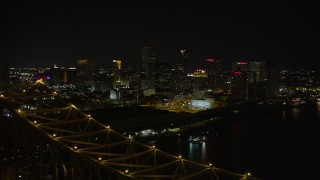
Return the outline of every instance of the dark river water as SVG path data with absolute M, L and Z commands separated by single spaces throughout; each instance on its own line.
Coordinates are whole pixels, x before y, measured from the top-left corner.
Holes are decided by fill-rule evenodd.
M 320 112 L 317 104 L 313 105 L 308 105 L 297 108 L 290 108 L 279 111 L 275 111 L 259 117 L 249 117 L 245 120 L 234 121 L 231 123 L 221 125 L 213 124 L 209 124 L 201 128 L 194 132 L 191 132 L 186 135 L 162 137 L 155 140 L 158 148 L 169 153 L 183 156 L 183 158 L 202 163 L 211 163 L 220 168 L 243 174 L 249 172 L 258 178 L 271 180 L 276 179 L 320 179 Z M 188 136 L 203 133 L 209 138 L 206 142 L 198 143 L 189 143 Z M 232 118 L 237 118 L 237 115 Z

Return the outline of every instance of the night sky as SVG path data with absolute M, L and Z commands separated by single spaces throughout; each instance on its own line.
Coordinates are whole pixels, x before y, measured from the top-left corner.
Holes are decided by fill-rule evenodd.
M 236 1 L 218 0 L 207 3 L 195 3 L 171 1 L 167 2 L 159 1 L 146 1 L 131 3 L 124 1 L 115 3 L 110 1 L 91 1 L 81 2 L 77 1 L 69 2 L 64 1 L 14 2 L 6 0 L 0 4 L 1 16 L 1 42 L 0 57 L 8 60 L 11 67 L 48 67 L 54 64 L 61 66 L 73 66 L 78 58 L 86 58 L 99 67 L 107 67 L 111 65 L 113 59 L 121 59 L 130 66 L 138 67 L 140 63 L 142 46 L 149 45 L 157 47 L 158 55 L 157 61 L 174 63 L 174 52 L 178 49 L 187 49 L 189 56 L 189 63 L 191 67 L 201 66 L 207 57 L 221 59 L 227 66 L 231 66 L 231 61 L 269 61 L 281 68 L 319 68 L 319 22 L 317 6 L 306 1 L 291 0 L 285 1 Z

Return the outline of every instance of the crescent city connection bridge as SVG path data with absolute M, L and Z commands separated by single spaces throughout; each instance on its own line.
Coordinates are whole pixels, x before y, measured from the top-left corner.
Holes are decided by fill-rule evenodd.
M 203 164 L 191 161 L 163 151 L 154 146 L 146 145 L 117 132 L 107 125 L 101 123 L 89 115 L 82 112 L 75 106 L 64 101 L 54 90 L 49 88 L 41 81 L 30 83 L 10 85 L 0 85 L 0 105 L 2 113 L 0 123 L 0 180 L 22 179 L 51 180 L 65 179 L 74 180 L 131 179 L 169 180 L 198 179 L 257 179 L 248 173 L 242 174 L 218 168 L 211 164 Z

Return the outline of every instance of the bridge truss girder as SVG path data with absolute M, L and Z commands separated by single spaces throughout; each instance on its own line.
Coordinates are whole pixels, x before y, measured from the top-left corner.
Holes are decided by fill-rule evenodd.
M 108 126 L 99 122 L 89 115 L 84 113 L 77 109 L 74 105 L 66 103 L 58 94 L 41 82 L 38 82 L 31 85 L 9 86 L 2 88 L 0 100 L 3 108 L 11 109 L 10 113 L 5 115 L 5 119 L 1 120 L 1 127 L 6 130 L 2 132 L 1 137 L 8 137 L 1 139 L 1 165 L 2 169 L 0 179 L 73 179 L 99 180 L 106 179 L 206 179 L 224 179 L 224 177 L 237 179 L 246 178 L 256 179 L 250 176 L 232 172 L 215 167 L 211 164 L 203 164 L 191 161 L 162 151 L 154 146 L 147 145 L 134 140 L 115 131 Z

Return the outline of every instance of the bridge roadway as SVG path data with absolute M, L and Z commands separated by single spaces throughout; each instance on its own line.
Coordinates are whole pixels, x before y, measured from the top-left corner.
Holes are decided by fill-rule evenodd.
M 258 179 L 247 173 L 237 173 L 215 167 L 213 163 L 203 164 L 188 160 L 178 155 L 173 155 L 160 150 L 157 147 L 144 144 L 123 135 L 115 131 L 109 126 L 102 124 L 89 115 L 84 113 L 79 110 L 73 104 L 68 104 L 53 90 L 48 87 L 43 82 L 39 81 L 31 84 L 5 85 L 0 86 L 0 103 L 2 111 L 1 119 L 0 123 L 1 131 L 0 179 L 52 179 L 56 180 L 61 179 L 91 180 L 110 179 L 232 179 Z

